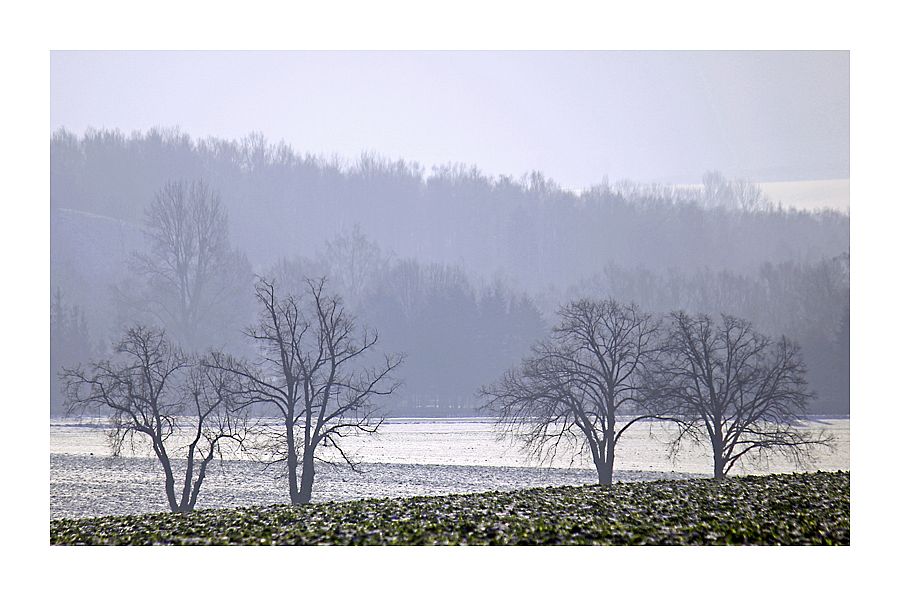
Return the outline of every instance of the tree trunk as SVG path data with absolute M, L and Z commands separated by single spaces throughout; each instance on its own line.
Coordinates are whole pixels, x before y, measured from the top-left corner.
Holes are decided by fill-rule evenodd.
M 616 440 L 615 433 L 615 417 L 611 413 L 608 418 L 608 425 L 607 432 L 604 437 L 605 459 L 605 464 L 601 481 L 601 484 L 608 485 L 612 484 L 613 471 L 615 456 L 615 444 Z M 609 403 L 609 411 L 612 412 L 615 404 Z
M 602 444 L 598 441 L 592 433 L 586 431 L 586 436 L 594 464 L 598 474 L 598 484 L 603 485 L 607 485 L 611 483 L 611 474 L 607 474 L 607 464 Z
M 299 504 L 306 504 L 310 502 L 311 498 L 315 472 L 314 460 L 311 448 L 304 452 L 303 461 L 303 465 L 299 495 Z
M 612 483 L 613 466 L 612 461 L 607 461 L 598 467 L 598 477 L 600 485 L 611 485 Z
M 212 459 L 212 451 L 210 455 L 202 461 L 199 469 L 198 476 L 194 484 L 186 511 L 193 511 L 195 507 L 201 487 L 206 475 L 206 470 L 209 463 Z
M 722 442 L 715 437 L 713 437 L 712 443 L 714 470 L 714 479 L 719 480 L 723 480 L 725 477 L 725 467 L 724 446 Z
M 193 475 L 195 445 L 193 444 L 189 446 L 187 458 L 182 494 L 179 510 L 185 512 L 193 510 L 189 505 L 190 501 Z
M 292 421 L 288 421 L 286 425 L 287 451 L 287 463 L 290 500 L 293 505 L 302 504 L 298 488 L 297 469 L 298 462 L 296 452 Z
M 606 450 L 605 457 L 602 468 L 600 471 L 600 484 L 607 485 L 611 485 L 612 483 L 615 454 L 615 442 L 613 434 L 610 432 L 604 441 Z
M 175 493 L 175 482 L 173 473 L 170 462 L 164 447 L 159 443 L 154 440 L 154 450 L 160 462 L 163 467 L 165 479 L 165 490 L 169 506 L 172 512 L 178 512 L 180 508 Z

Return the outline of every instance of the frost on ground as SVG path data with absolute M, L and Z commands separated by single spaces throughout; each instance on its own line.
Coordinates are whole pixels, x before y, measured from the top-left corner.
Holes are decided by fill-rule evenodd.
M 363 473 L 356 473 L 346 467 L 323 466 L 317 471 L 313 502 L 337 501 L 376 497 L 401 497 L 523 489 L 534 487 L 590 484 L 596 482 L 596 474 L 590 470 L 523 467 L 395 464 L 365 464 Z M 163 478 L 161 469 L 153 459 L 51 455 L 50 514 L 52 519 L 134 514 L 168 510 L 162 488 Z M 256 462 L 226 461 L 212 468 L 199 497 L 198 508 L 216 508 L 289 503 L 286 481 L 279 477 L 277 469 Z M 690 474 L 621 471 L 615 480 L 626 482 L 662 479 L 687 478 Z
M 486 419 L 397 419 L 387 421 L 375 437 L 365 437 L 350 443 L 351 450 L 363 464 L 364 474 L 355 473 L 346 467 L 318 466 L 313 494 L 313 502 L 349 500 L 372 497 L 399 497 L 492 491 L 509 491 L 534 487 L 593 484 L 597 477 L 589 461 L 571 461 L 562 456 L 547 467 L 527 458 L 508 441 L 499 441 L 497 427 Z M 51 421 L 50 468 L 50 518 L 85 517 L 167 511 L 161 466 L 144 451 L 129 452 L 127 457 L 111 457 L 102 420 L 87 421 L 58 419 Z M 686 451 L 674 462 L 668 457 L 668 431 L 664 426 L 638 425 L 624 436 L 618 455 L 614 481 L 624 482 L 709 476 L 711 467 L 709 456 L 702 448 Z M 214 463 L 200 493 L 198 508 L 211 508 L 288 503 L 287 483 L 278 466 L 267 467 L 255 461 L 235 459 Z M 849 419 L 822 422 L 838 439 L 835 450 L 821 453 L 816 465 L 821 470 L 849 469 Z M 778 473 L 798 471 L 792 463 L 773 461 L 755 468 L 739 469 L 735 473 Z

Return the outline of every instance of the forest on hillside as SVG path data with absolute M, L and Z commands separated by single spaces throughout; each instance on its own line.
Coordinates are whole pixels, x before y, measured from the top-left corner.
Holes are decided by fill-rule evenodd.
M 291 286 L 310 276 L 326 276 L 359 318 L 378 330 L 385 349 L 408 354 L 402 373 L 405 383 L 386 406 L 393 415 L 467 415 L 477 412 L 476 390 L 511 366 L 555 323 L 555 311 L 561 302 L 584 296 L 632 301 L 649 311 L 725 312 L 746 318 L 764 333 L 787 336 L 802 346 L 811 389 L 819 396 L 809 409 L 816 414 L 849 414 L 849 214 L 832 211 L 800 211 L 771 204 L 754 185 L 709 173 L 701 186 L 688 188 L 605 181 L 599 172 L 597 186 L 581 191 L 565 190 L 537 171 L 517 178 L 488 176 L 473 166 L 452 164 L 427 171 L 419 164 L 364 154 L 354 161 L 302 154 L 255 134 L 242 140 L 194 139 L 175 130 L 158 129 L 129 135 L 114 131 L 92 131 L 78 137 L 61 129 L 51 136 L 51 413 L 62 414 L 56 370 L 107 353 L 110 341 L 127 321 L 165 322 L 150 305 L 153 288 L 141 284 L 141 256 L 154 250 L 148 209 L 168 183 L 201 181 L 220 199 L 229 234 L 222 241 L 222 299 L 182 341 L 193 349 L 224 348 L 241 353 L 241 331 L 254 321 L 253 278 L 261 274 Z

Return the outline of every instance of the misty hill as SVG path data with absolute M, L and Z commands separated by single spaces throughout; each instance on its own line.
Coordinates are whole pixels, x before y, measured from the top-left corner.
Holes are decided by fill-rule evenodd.
M 470 272 L 489 277 L 500 271 L 531 291 L 553 285 L 565 287 L 595 273 L 607 263 L 655 270 L 700 268 L 752 270 L 767 262 L 808 261 L 834 257 L 849 250 L 849 216 L 833 211 L 709 209 L 690 199 L 702 198 L 703 189 L 696 190 L 601 184 L 581 193 L 566 191 L 538 172 L 520 178 L 483 176 L 475 167 L 451 165 L 426 173 L 418 164 L 363 155 L 355 163 L 298 154 L 285 145 L 274 145 L 257 135 L 236 142 L 217 139 L 194 140 L 175 131 L 156 131 L 128 136 L 110 131 L 93 132 L 79 138 L 61 131 L 51 141 L 52 205 L 139 224 L 155 192 L 169 180 L 204 178 L 219 192 L 231 216 L 233 238 L 255 265 L 268 265 L 283 256 L 314 254 L 326 240 L 357 225 L 386 252 L 430 262 L 460 264 Z
M 258 274 L 288 263 L 297 271 L 341 277 L 340 263 L 329 259 L 335 238 L 359 235 L 379 252 L 378 266 L 369 268 L 364 290 L 343 286 L 358 311 L 379 328 L 390 348 L 414 352 L 404 373 L 409 380 L 399 403 L 420 406 L 423 396 L 429 407 L 473 408 L 472 393 L 518 357 L 547 328 L 560 301 L 588 293 L 634 300 L 649 310 L 725 310 L 749 318 L 767 333 L 787 333 L 803 345 L 813 387 L 820 395 L 817 412 L 846 413 L 849 408 L 849 215 L 835 211 L 800 211 L 772 206 L 745 185 L 710 177 L 706 185 L 692 189 L 603 182 L 584 192 L 566 191 L 539 172 L 518 178 L 485 176 L 472 166 L 450 165 L 427 172 L 418 164 L 364 155 L 354 162 L 300 154 L 255 135 L 240 141 L 213 139 L 195 140 L 176 131 L 154 130 L 127 136 L 115 131 L 90 132 L 80 138 L 61 130 L 51 138 L 51 283 L 85 313 L 93 342 L 105 342 L 121 316 L 110 289 L 127 278 L 127 257 L 143 245 L 144 211 L 166 181 L 204 179 L 218 192 L 229 215 L 232 243 L 246 254 Z M 402 310 L 397 288 L 402 280 L 416 280 L 418 308 Z M 239 328 L 253 317 L 245 312 L 224 323 Z

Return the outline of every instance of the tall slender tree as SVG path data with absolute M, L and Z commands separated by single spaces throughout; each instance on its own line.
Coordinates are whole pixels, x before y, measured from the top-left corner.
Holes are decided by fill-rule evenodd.
M 134 254 L 130 266 L 137 283 L 128 285 L 120 292 L 127 316 L 131 318 L 150 318 L 154 324 L 162 327 L 186 349 L 194 351 L 223 343 L 224 320 L 241 318 L 243 305 L 241 301 L 251 280 L 250 267 L 244 256 L 230 247 L 227 216 L 216 193 L 202 180 L 188 182 L 171 180 L 160 190 L 146 213 L 146 233 L 149 251 Z
M 332 448 L 339 458 L 354 468 L 356 464 L 342 446 L 342 439 L 352 433 L 376 433 L 383 419 L 378 413 L 374 398 L 391 395 L 400 384 L 391 377 L 403 359 L 395 355 L 374 356 L 378 335 L 365 329 L 358 330 L 355 318 L 345 311 L 341 299 L 326 292 L 324 279 L 308 280 L 305 294 L 279 297 L 274 282 L 262 280 L 255 287 L 260 309 L 258 324 L 247 332 L 257 346 L 259 358 L 252 366 L 220 354 L 213 365 L 243 380 L 239 398 L 244 406 L 261 405 L 274 410 L 281 423 L 274 433 L 273 460 L 286 463 L 289 493 L 292 504 L 308 503 L 311 499 L 317 461 L 331 461 L 320 456 L 320 448 Z

